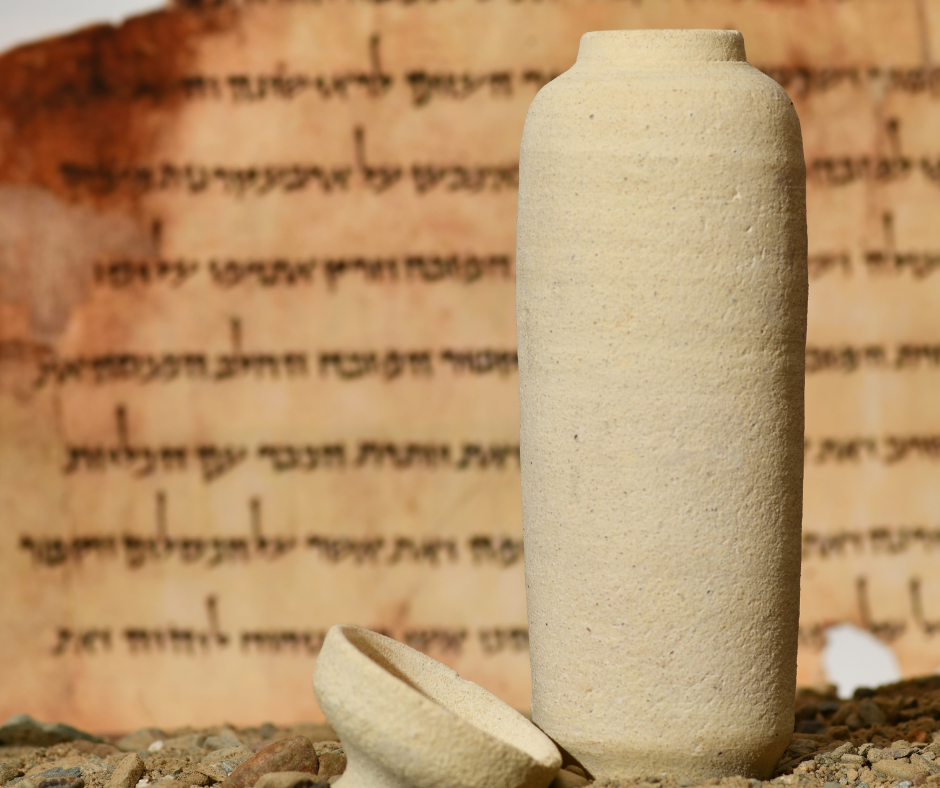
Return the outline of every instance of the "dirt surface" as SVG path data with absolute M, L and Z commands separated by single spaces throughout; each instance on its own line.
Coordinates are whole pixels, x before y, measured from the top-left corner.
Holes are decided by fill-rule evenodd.
M 931 676 L 858 692 L 852 700 L 839 701 L 833 688 L 798 690 L 795 729 L 791 745 L 778 764 L 774 778 L 766 782 L 738 777 L 709 780 L 704 785 L 744 788 L 787 786 L 831 788 L 911 788 L 924 785 L 940 787 L 940 676 Z M 168 731 L 147 728 L 125 735 L 100 736 L 98 741 L 79 739 L 41 747 L 23 743 L 0 745 L 0 785 L 21 788 L 162 788 L 210 787 L 223 782 L 238 765 L 274 742 L 294 736 L 304 736 L 314 744 L 319 760 L 319 774 L 310 776 L 308 784 L 334 784 L 345 767 L 345 754 L 330 726 L 313 724 L 280 727 L 267 723 L 258 727 L 242 728 L 226 725 L 200 730 L 190 728 Z M 596 786 L 635 786 L 639 788 L 688 788 L 693 782 L 651 775 L 643 779 L 618 782 L 597 781 Z M 64 726 L 43 726 L 34 732 L 22 723 L 15 734 L 23 738 L 76 735 Z M 574 765 L 555 782 L 566 788 L 589 783 Z M 0 729 L 0 740 L 9 742 L 13 734 L 9 723 Z

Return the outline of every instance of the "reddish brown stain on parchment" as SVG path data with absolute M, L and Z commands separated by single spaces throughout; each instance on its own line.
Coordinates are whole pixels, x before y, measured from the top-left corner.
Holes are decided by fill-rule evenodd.
M 181 81 L 195 59 L 197 43 L 205 36 L 221 32 L 233 25 L 236 11 L 232 6 L 209 10 L 189 10 L 176 7 L 132 18 L 119 26 L 103 25 L 21 47 L 0 56 L 0 183 L 38 185 L 72 201 L 76 198 L 63 181 L 60 167 L 66 161 L 120 164 L 146 158 L 183 97 Z M 128 193 L 87 195 L 81 197 L 111 204 L 118 199 L 129 200 Z
M 118 255 L 145 257 L 158 253 L 152 220 L 140 208 L 139 193 L 124 189 L 77 189 L 64 178 L 63 164 L 115 167 L 148 160 L 177 118 L 184 76 L 193 68 L 200 40 L 231 28 L 238 10 L 227 5 L 211 9 L 172 8 L 132 18 L 119 26 L 97 25 L 72 34 L 24 45 L 0 57 L 0 342 L 40 339 L 47 343 L 61 336 L 76 306 L 89 296 L 92 264 L 98 257 Z

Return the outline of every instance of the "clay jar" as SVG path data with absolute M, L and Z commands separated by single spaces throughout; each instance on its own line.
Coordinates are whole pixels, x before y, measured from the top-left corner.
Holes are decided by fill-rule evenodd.
M 540 90 L 528 113 L 521 147 L 517 264 L 517 303 L 525 560 L 535 722 L 597 778 L 667 774 L 696 779 L 736 774 L 767 778 L 792 737 L 798 624 L 803 453 L 804 354 L 807 294 L 804 160 L 798 118 L 785 91 L 747 63 L 740 33 L 696 30 L 591 32 L 582 38 L 576 65 Z

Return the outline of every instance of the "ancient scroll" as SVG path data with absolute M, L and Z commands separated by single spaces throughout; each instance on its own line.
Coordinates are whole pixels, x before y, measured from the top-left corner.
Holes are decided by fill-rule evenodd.
M 378 628 L 452 665 L 520 708 L 528 705 L 529 683 L 521 534 L 513 261 L 518 148 L 526 108 L 538 89 L 573 63 L 581 33 L 591 30 L 654 27 L 740 28 L 751 60 L 788 89 L 802 120 L 807 165 L 811 272 L 800 681 L 819 682 L 822 633 L 832 622 L 853 621 L 893 644 L 908 674 L 940 667 L 940 581 L 933 570 L 940 547 L 940 328 L 940 242 L 935 219 L 940 203 L 940 68 L 933 66 L 940 2 L 862 0 L 219 0 L 182 3 L 150 15 L 17 49 L 0 58 L 0 560 L 3 579 L 0 716 L 24 711 L 96 729 L 317 719 L 309 678 L 325 630 L 338 621 Z

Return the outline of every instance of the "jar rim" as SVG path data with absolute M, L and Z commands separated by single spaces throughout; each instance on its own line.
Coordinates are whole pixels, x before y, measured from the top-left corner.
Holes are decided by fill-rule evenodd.
M 711 61 L 746 62 L 746 57 L 743 36 L 736 30 L 683 29 L 645 29 L 641 30 L 615 30 L 588 32 L 581 37 L 577 60 L 579 64 L 590 62 L 603 62 L 611 64 L 641 65 L 675 62 L 696 62 Z

